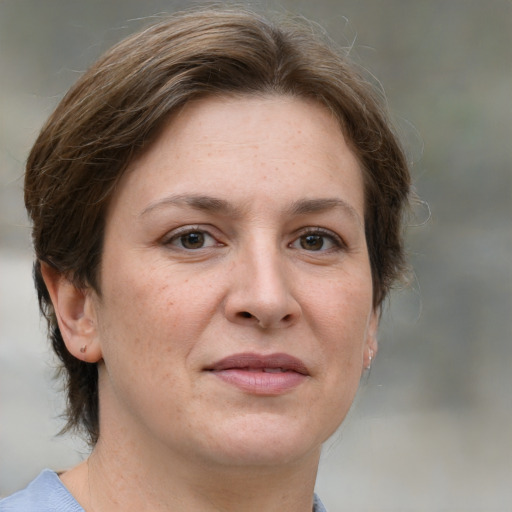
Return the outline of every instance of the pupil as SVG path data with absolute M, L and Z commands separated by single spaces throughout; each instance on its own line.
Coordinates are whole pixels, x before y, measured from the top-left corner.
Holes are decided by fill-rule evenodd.
M 302 248 L 309 250 L 319 250 L 322 248 L 323 244 L 323 240 L 322 236 L 318 235 L 308 235 L 306 236 L 301 238 L 301 244 Z
M 185 248 L 192 249 L 201 248 L 204 243 L 204 235 L 199 232 L 194 232 L 186 234 L 182 238 L 182 243 Z

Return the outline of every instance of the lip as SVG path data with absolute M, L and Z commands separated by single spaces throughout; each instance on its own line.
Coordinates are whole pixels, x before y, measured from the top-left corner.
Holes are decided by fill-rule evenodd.
M 272 396 L 279 395 L 290 391 L 305 381 L 309 375 L 308 367 L 299 359 L 286 353 L 276 353 L 268 355 L 263 355 L 252 353 L 241 353 L 231 355 L 216 362 L 204 369 L 226 383 L 237 387 L 243 391 L 253 394 Z

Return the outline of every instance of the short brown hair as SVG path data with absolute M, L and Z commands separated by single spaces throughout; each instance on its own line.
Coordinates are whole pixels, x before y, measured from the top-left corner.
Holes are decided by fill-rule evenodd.
M 36 255 L 34 274 L 41 310 L 48 322 L 50 337 L 67 379 L 68 428 L 84 428 L 92 445 L 97 441 L 99 433 L 97 367 L 74 358 L 67 350 L 58 327 L 53 307 L 41 274 L 41 261 L 46 263 L 81 287 L 91 287 L 99 293 L 98 270 L 101 259 L 106 210 L 120 178 L 135 155 L 144 150 L 173 113 L 190 100 L 207 95 L 246 94 L 280 94 L 313 99 L 326 106 L 336 117 L 347 140 L 361 164 L 365 182 L 365 226 L 373 279 L 375 307 L 379 307 L 405 265 L 402 229 L 404 208 L 408 205 L 410 178 L 405 156 L 391 126 L 382 98 L 349 60 L 347 56 L 305 22 L 289 21 L 274 22 L 241 8 L 206 8 L 173 15 L 119 43 L 95 63 L 69 91 L 44 126 L 28 158 L 25 180 L 25 204 L 33 222 L 33 237 Z

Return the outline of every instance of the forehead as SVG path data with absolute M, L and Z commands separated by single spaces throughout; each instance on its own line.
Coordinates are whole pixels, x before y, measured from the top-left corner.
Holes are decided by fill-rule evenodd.
M 231 202 L 248 202 L 257 192 L 268 201 L 295 202 L 302 196 L 308 199 L 323 197 L 333 191 L 363 216 L 363 183 L 361 170 L 353 151 L 348 147 L 337 120 L 326 108 L 317 102 L 285 96 L 210 97 L 188 103 L 168 121 L 157 138 L 144 153 L 132 162 L 121 182 L 113 202 L 117 202 L 124 195 L 132 205 L 138 204 L 145 209 L 166 194 L 176 195 L 193 193 L 212 195 Z
M 334 115 L 324 105 L 312 100 L 284 95 L 236 95 L 232 96 L 208 97 L 187 103 L 179 112 L 172 116 L 155 144 L 161 142 L 165 144 L 174 139 L 177 145 L 185 141 L 187 147 L 196 146 L 206 146 L 218 153 L 225 151 L 232 153 L 235 149 L 246 150 L 285 146 L 285 150 L 300 147 L 305 149 L 324 140 L 328 144 L 331 138 L 338 138 L 337 142 L 345 143 L 341 128 Z

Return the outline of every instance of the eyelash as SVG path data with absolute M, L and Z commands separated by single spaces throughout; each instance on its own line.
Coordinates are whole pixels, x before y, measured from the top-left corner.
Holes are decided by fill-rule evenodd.
M 288 244 L 289 248 L 304 250 L 308 252 L 332 252 L 348 248 L 342 238 L 331 231 L 326 229 L 315 227 L 317 228 L 305 228 L 300 233 L 293 241 Z M 194 251 L 202 249 L 206 249 L 217 246 L 218 248 L 225 245 L 220 242 L 207 230 L 198 226 L 184 228 L 179 230 L 163 240 L 164 245 L 170 246 L 174 246 L 179 249 L 187 251 Z M 199 242 L 201 242 L 201 236 L 203 243 L 198 247 L 193 248 L 184 246 L 183 241 L 185 237 L 192 234 L 196 234 L 200 235 Z M 301 242 L 307 237 L 320 237 L 321 244 L 319 248 L 311 250 L 304 247 Z M 324 249 L 325 241 L 328 240 L 333 246 Z M 208 238 L 212 240 L 209 245 L 204 246 L 204 240 Z M 300 247 L 294 247 L 295 243 L 300 243 Z
M 330 252 L 334 251 L 343 250 L 347 248 L 346 244 L 342 238 L 333 232 L 329 230 L 316 227 L 318 228 L 308 228 L 304 229 L 294 241 L 289 244 L 289 247 L 293 247 L 294 244 L 308 237 L 317 236 L 322 238 L 322 244 L 318 250 L 309 250 L 303 247 L 296 249 L 303 249 L 309 252 Z M 322 249 L 326 238 L 328 240 L 332 243 L 332 247 L 326 249 Z
M 167 238 L 163 240 L 164 245 L 173 245 L 180 249 L 187 251 L 192 251 L 217 246 L 223 246 L 222 242 L 218 242 L 214 236 L 210 234 L 207 230 L 198 226 L 188 227 L 179 230 Z M 198 234 L 204 237 L 204 238 L 208 237 L 214 242 L 206 246 L 202 245 L 201 247 L 193 248 L 188 248 L 183 246 L 183 240 L 187 235 L 191 235 L 194 234 Z M 173 242 L 178 242 L 181 240 L 182 244 L 178 245 Z

